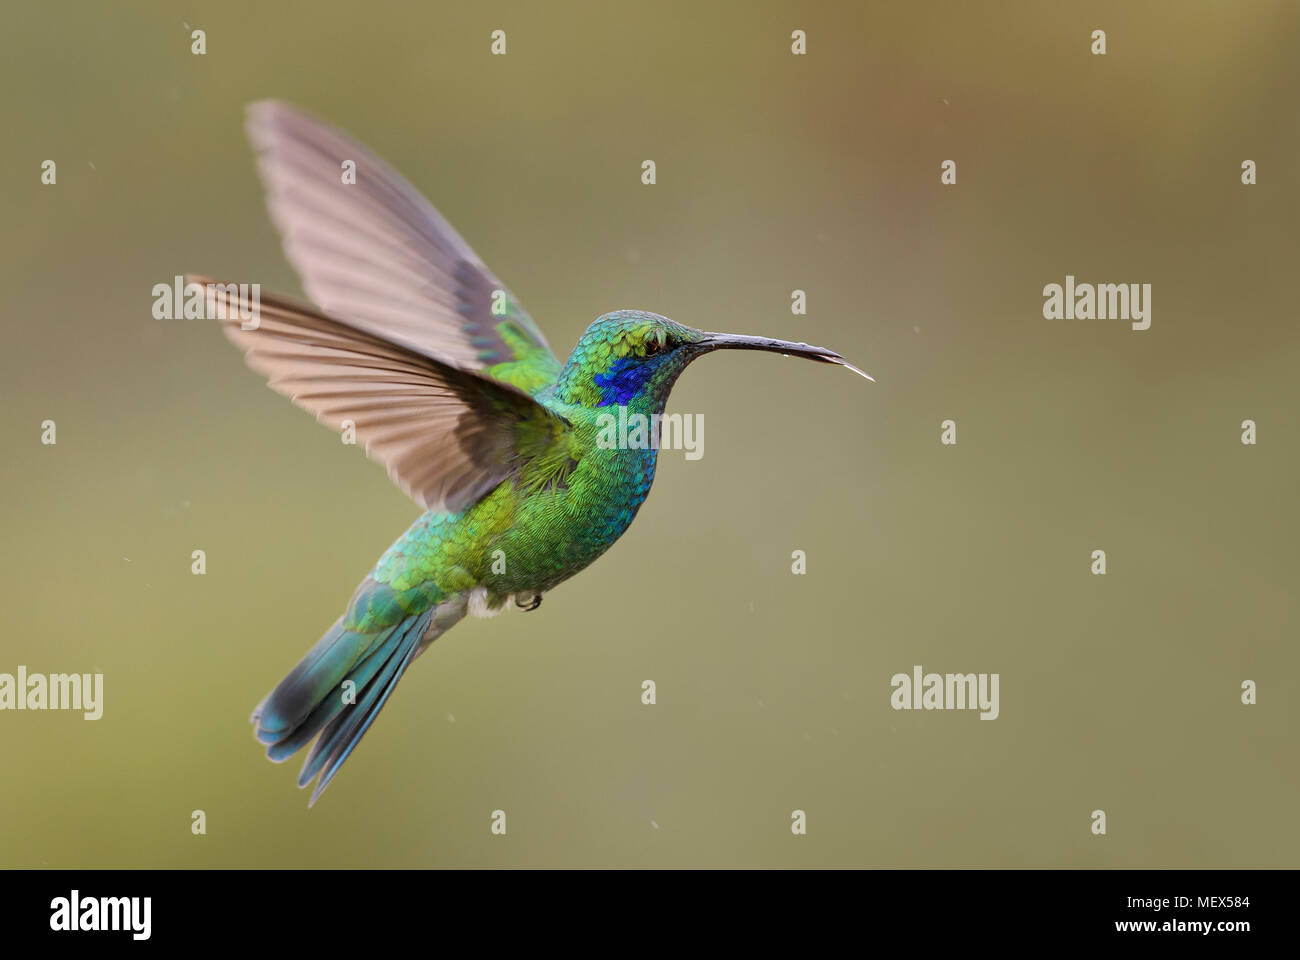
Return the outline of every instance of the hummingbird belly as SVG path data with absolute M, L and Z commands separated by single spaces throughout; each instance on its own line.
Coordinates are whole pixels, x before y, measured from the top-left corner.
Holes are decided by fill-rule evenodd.
M 655 451 L 592 451 L 580 461 L 562 483 L 529 492 L 508 481 L 515 504 L 515 520 L 492 541 L 492 550 L 499 552 L 495 569 L 490 562 L 482 582 L 496 596 L 540 594 L 579 572 L 604 553 L 627 529 L 648 494 L 654 475 Z
M 371 576 L 404 595 L 417 595 L 435 584 L 441 595 L 467 594 L 471 612 L 481 614 L 497 611 L 510 598 L 524 608 L 546 591 L 579 572 L 605 552 L 627 529 L 648 493 L 654 474 L 654 451 L 613 450 L 585 456 L 560 483 L 535 489 L 516 477 L 507 480 L 459 514 L 430 511 L 419 518 L 382 556 Z

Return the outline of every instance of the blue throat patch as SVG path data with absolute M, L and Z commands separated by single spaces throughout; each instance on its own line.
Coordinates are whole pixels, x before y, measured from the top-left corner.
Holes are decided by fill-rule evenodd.
M 658 364 L 652 361 L 638 363 L 631 357 L 620 357 L 611 366 L 607 372 L 594 374 L 593 381 L 601 389 L 602 398 L 597 406 L 603 406 L 612 404 L 625 405 L 642 391 L 646 383 L 656 372 Z

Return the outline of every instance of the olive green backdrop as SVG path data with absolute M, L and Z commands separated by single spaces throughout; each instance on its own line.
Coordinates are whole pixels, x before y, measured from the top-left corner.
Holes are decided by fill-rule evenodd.
M 235 3 L 37 4 L 8 4 L 0 65 L 5 137 L 0 155 L 0 277 L 4 296 L 0 672 L 104 672 L 104 716 L 0 712 L 0 866 L 838 866 L 1298 866 L 1297 609 L 1297 211 L 1300 206 L 1300 9 L 1293 3 L 657 3 Z M 301 294 L 268 219 L 241 124 L 244 104 L 269 95 L 294 101 L 364 140 L 429 196 L 566 352 L 592 318 L 619 307 L 651 309 L 692 325 L 829 345 L 878 377 L 874 385 L 830 367 L 747 353 L 708 357 L 685 374 L 669 408 L 706 417 L 704 459 L 664 453 L 655 489 L 630 531 L 598 564 L 549 595 L 539 612 L 462 623 L 418 662 L 342 774 L 314 809 L 250 737 L 249 711 L 330 624 L 375 559 L 418 513 L 375 464 L 263 386 L 210 322 L 153 320 L 151 286 L 191 269 Z M 918 663 L 928 671 L 1000 673 L 1000 716 L 891 710 L 889 678 Z M 1042 318 L 1044 284 L 1079 281 L 1152 283 L 1152 326 Z M 507 31 L 507 56 L 489 55 L 491 30 Z M 190 27 L 206 30 L 207 55 L 191 55 Z M 791 316 L 791 290 L 807 291 L 808 315 Z M 957 446 L 939 444 L 942 420 L 957 421 Z M 1108 575 L 1090 575 L 1093 549 L 1107 551 Z M 808 836 L 791 835 L 793 809 L 807 811 Z M 790 54 L 793 29 L 807 31 L 808 55 Z M 488 831 L 494 809 L 508 813 L 506 837 Z M 1091 835 L 1092 810 L 1107 811 L 1107 836 Z M 40 444 L 42 420 L 57 421 L 57 445 Z M 190 574 L 192 550 L 207 551 L 207 575 Z M 1258 683 L 1258 705 L 1240 704 L 1242 681 Z M 1088 53 L 1097 28 L 1107 30 L 1108 55 Z M 1239 442 L 1245 418 L 1258 423 L 1258 445 Z M 1240 184 L 1245 159 L 1258 163 L 1258 186 Z M 639 183 L 644 159 L 657 161 L 658 184 Z M 791 574 L 791 551 L 807 551 L 807 575 Z M 191 835 L 191 811 L 206 811 L 207 835 Z M 57 161 L 57 185 L 39 183 L 45 159 Z M 657 682 L 657 705 L 640 704 L 644 679 Z M 940 185 L 940 163 L 952 159 L 958 184 Z

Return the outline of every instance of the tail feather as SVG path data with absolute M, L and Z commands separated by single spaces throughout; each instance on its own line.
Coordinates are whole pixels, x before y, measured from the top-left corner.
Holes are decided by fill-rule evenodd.
M 411 621 L 404 622 L 385 632 L 387 639 L 339 682 L 332 687 L 305 717 L 268 747 L 267 755 L 274 762 L 282 762 L 305 746 L 349 704 L 345 701 L 341 687 L 343 682 L 352 681 L 353 707 L 374 676 L 388 660 L 405 635 L 404 630 Z
M 304 721 L 348 675 L 358 661 L 363 663 L 376 644 L 382 644 L 399 624 L 374 634 L 366 634 L 347 630 L 339 618 L 294 668 L 263 701 L 254 712 L 252 719 L 257 724 L 256 735 L 261 742 L 271 745 L 278 744 L 302 725 Z M 335 702 L 341 703 L 341 698 L 330 698 Z
M 419 621 L 419 629 L 409 631 L 368 686 L 353 709 L 334 718 L 323 731 L 310 752 L 298 779 L 298 785 L 303 788 L 320 775 L 309 801 L 310 807 L 326 788 L 370 727 L 419 649 L 419 637 L 431 614 L 427 614 Z
M 286 759 L 319 736 L 300 773 L 297 785 L 304 787 L 319 777 L 309 802 L 313 805 L 368 730 L 412 660 L 434 639 L 463 616 L 463 610 L 448 609 L 446 604 L 414 614 L 371 634 L 347 629 L 340 619 L 253 712 L 257 739 L 266 744 L 268 757 L 277 763 Z M 352 681 L 351 696 L 344 699 L 343 684 Z

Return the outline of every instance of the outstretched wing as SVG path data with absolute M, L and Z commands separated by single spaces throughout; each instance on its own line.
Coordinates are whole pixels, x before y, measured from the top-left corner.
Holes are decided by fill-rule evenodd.
M 250 302 L 240 300 L 237 285 L 215 284 L 203 277 L 187 277 L 187 283 L 205 284 L 210 314 L 223 318 L 223 332 L 244 354 L 248 365 L 267 376 L 270 386 L 339 431 L 350 420 L 368 455 L 386 466 L 392 480 L 424 508 L 459 512 L 518 470 L 529 457 L 550 449 L 568 435 L 569 424 L 517 388 L 461 369 L 331 318 L 307 306 L 276 297 L 261 297 L 255 329 L 244 329 L 239 312 L 251 313 Z
M 283 102 L 262 101 L 248 107 L 247 130 L 255 149 L 272 219 L 280 231 L 286 256 L 299 274 L 308 297 L 327 314 L 412 351 L 488 376 L 532 393 L 557 380 L 561 367 L 534 321 L 434 207 L 400 175 L 362 145 Z M 355 164 L 355 182 L 345 182 L 345 163 Z

